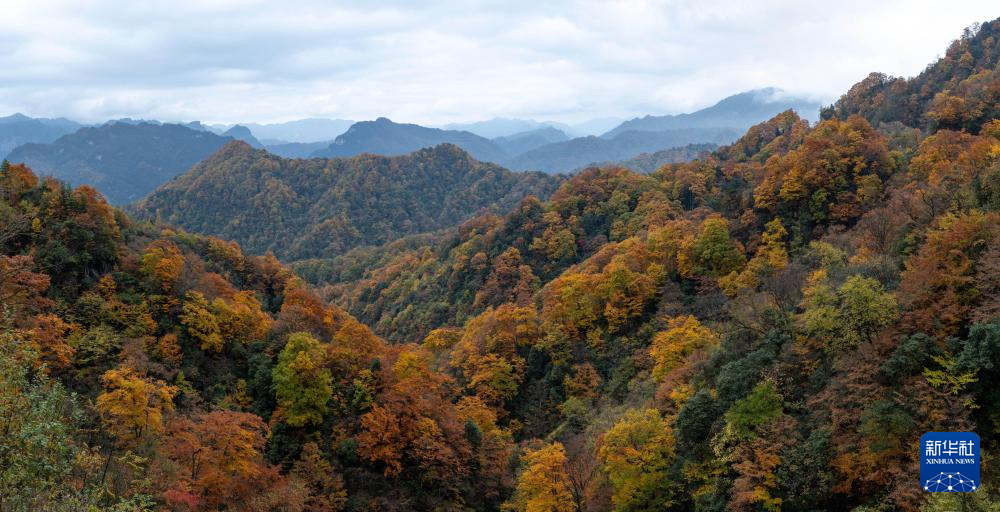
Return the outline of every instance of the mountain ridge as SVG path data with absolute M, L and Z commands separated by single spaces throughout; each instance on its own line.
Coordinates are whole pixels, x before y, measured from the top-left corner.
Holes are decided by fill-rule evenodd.
M 249 250 L 259 253 L 271 250 L 282 259 L 291 260 L 344 251 L 357 246 L 388 242 L 404 236 L 448 227 L 482 211 L 504 212 L 528 195 L 548 196 L 559 180 L 541 173 L 516 173 L 490 163 L 479 162 L 456 145 L 444 144 L 399 156 L 366 154 L 345 158 L 286 159 L 252 147 L 240 141 L 231 142 L 128 209 L 141 218 L 157 218 L 195 232 L 211 233 L 239 241 Z

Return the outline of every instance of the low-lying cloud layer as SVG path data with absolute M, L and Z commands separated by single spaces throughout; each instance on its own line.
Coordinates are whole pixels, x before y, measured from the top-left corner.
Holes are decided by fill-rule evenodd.
M 502 116 L 577 121 L 587 118 L 691 111 L 737 91 L 772 85 L 829 102 L 872 70 L 907 76 L 917 73 L 969 24 L 998 16 L 993 1 L 891 1 L 849 0 L 804 2 L 796 0 L 606 1 L 469 0 L 360 2 L 223 0 L 208 2 L 183 0 L 147 1 L 16 0 L 4 4 L 4 30 L 0 32 L 0 114 L 18 111 L 37 116 L 65 116 L 85 121 L 130 117 L 217 122 L 277 121 L 306 117 L 366 119 L 387 115 L 395 120 L 435 124 Z

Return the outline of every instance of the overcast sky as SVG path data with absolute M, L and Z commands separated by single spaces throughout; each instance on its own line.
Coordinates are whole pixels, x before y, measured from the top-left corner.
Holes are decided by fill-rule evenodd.
M 121 117 L 214 122 L 274 122 L 313 116 L 362 120 L 384 115 L 398 121 L 437 124 L 477 120 L 498 116 L 574 121 L 596 117 L 685 112 L 705 106 L 727 95 L 752 88 L 774 86 L 829 102 L 871 71 L 910 76 L 918 73 L 970 24 L 1000 16 L 1000 5 L 994 0 L 838 0 L 544 1 L 540 0 L 339 2 L 303 0 L 260 1 L 248 0 L 189 1 L 5 0 L 0 11 L 0 114 L 20 112 L 35 116 L 63 116 L 90 122 Z

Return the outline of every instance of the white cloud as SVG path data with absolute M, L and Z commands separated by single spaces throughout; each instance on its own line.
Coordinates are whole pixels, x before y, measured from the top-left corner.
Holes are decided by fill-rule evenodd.
M 14 0 L 4 7 L 5 29 L 0 36 L 0 113 L 20 111 L 33 115 L 67 116 L 91 122 L 120 116 L 216 122 L 263 122 L 322 116 L 363 119 L 384 115 L 396 120 L 436 124 L 501 116 L 578 121 L 586 118 L 690 111 L 742 90 L 771 85 L 830 101 L 872 70 L 908 76 L 918 73 L 970 24 L 997 16 L 994 1 L 952 1 L 945 7 L 933 0 L 742 1 L 738 0 L 558 0 L 541 3 L 533 0 L 332 2 L 316 0 L 261 0 L 189 1 Z

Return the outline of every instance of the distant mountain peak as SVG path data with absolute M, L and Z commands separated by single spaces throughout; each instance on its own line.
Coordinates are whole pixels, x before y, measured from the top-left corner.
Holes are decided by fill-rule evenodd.
M 601 137 L 605 138 L 613 138 L 627 131 L 661 131 L 686 128 L 727 128 L 742 131 L 779 113 L 790 109 L 795 110 L 800 116 L 812 120 L 818 119 L 820 104 L 810 100 L 792 95 L 776 87 L 764 87 L 731 95 L 708 107 L 689 113 L 657 116 L 649 115 L 624 122 Z
M 0 122 L 17 122 L 31 120 L 32 118 L 21 113 L 15 113 L 8 116 L 0 118 Z
M 385 117 L 379 117 L 373 121 L 364 121 L 353 124 L 345 133 L 339 135 L 326 149 L 314 152 L 313 157 L 347 157 L 365 153 L 370 153 L 388 156 L 400 155 L 446 143 L 454 144 L 467 152 L 480 161 L 501 161 L 507 154 L 496 144 L 490 140 L 466 131 L 448 130 L 427 127 L 414 124 L 397 123 Z
M 247 127 L 238 124 L 233 126 L 221 134 L 223 136 L 227 136 L 244 142 L 255 148 L 263 148 L 263 144 L 259 141 Z

